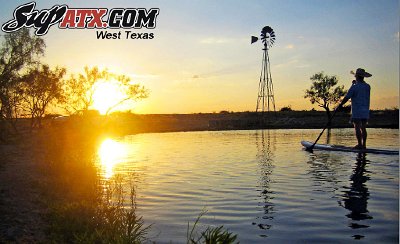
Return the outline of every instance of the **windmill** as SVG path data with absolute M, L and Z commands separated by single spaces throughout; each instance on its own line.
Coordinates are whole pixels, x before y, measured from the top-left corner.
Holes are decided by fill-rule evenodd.
M 257 101 L 256 112 L 260 112 L 270 111 L 273 107 L 273 111 L 275 111 L 275 103 L 274 96 L 272 79 L 270 65 L 268 50 L 271 48 L 275 41 L 275 33 L 270 26 L 265 26 L 261 31 L 260 38 L 264 46 L 263 51 L 263 56 L 261 72 L 259 83 L 258 96 Z M 260 39 L 255 36 L 251 36 L 251 44 L 256 42 Z

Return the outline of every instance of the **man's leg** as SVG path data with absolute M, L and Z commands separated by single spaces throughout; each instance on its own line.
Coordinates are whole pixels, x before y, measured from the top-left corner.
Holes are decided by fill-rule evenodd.
M 366 125 L 366 121 L 362 121 L 361 124 L 362 141 L 362 145 L 365 150 L 366 147 L 367 134 Z
M 353 124 L 354 124 L 355 132 L 358 143 L 359 144 L 355 147 L 357 147 L 361 148 L 363 145 L 362 141 L 363 137 L 362 132 L 361 126 L 362 128 L 362 123 L 359 121 L 354 121 Z

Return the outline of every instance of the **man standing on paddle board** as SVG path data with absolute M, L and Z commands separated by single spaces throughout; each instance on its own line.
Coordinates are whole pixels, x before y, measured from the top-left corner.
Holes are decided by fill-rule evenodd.
M 344 104 L 351 98 L 351 107 L 352 115 L 351 120 L 353 123 L 358 144 L 353 148 L 358 149 L 365 149 L 366 147 L 367 134 L 366 125 L 369 118 L 370 96 L 370 85 L 365 82 L 363 78 L 371 77 L 372 75 L 361 68 L 357 68 L 356 72 L 352 71 L 350 72 L 355 75 L 356 80 L 355 81 L 349 90 L 347 94 L 339 105 L 340 108 Z

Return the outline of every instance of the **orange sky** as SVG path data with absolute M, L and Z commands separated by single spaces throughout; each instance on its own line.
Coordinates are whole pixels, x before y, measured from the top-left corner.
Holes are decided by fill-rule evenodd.
M 154 33 L 155 38 L 151 40 L 96 40 L 96 30 L 60 30 L 55 26 L 44 36 L 47 46 L 44 61 L 52 65 L 65 66 L 70 73 L 83 72 L 84 65 L 106 67 L 115 72 L 127 75 L 150 90 L 150 96 L 145 100 L 127 105 L 120 109 L 129 109 L 137 113 L 185 113 L 231 111 L 255 111 L 262 56 L 262 46 L 260 42 L 250 45 L 250 35 L 259 35 L 261 29 L 268 24 L 273 28 L 277 36 L 276 43 L 270 50 L 271 69 L 277 109 L 288 105 L 297 110 L 318 108 L 303 98 L 304 92 L 311 84 L 309 77 L 318 72 L 323 71 L 329 75 L 337 75 L 341 84 L 348 88 L 353 78 L 349 71 L 362 67 L 374 75 L 366 80 L 372 87 L 371 109 L 399 107 L 399 18 L 397 1 L 316 1 L 311 3 L 307 1 L 286 2 L 276 1 L 260 1 L 228 3 L 211 1 L 192 2 L 172 1 L 167 3 L 163 1 L 145 1 L 125 2 L 117 0 L 110 3 L 63 1 L 71 7 L 97 7 L 101 8 L 130 7 L 160 8 L 156 29 L 151 30 L 143 29 L 132 31 Z M 11 17 L 13 11 L 22 1 L 13 1 L 3 5 L 0 22 L 3 23 Z M 37 9 L 50 7 L 55 4 L 48 1 L 37 1 Z M 109 30 L 116 33 L 120 30 Z

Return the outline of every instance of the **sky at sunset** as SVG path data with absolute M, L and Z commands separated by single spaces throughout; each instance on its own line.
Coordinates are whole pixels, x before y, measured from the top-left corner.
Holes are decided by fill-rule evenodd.
M 311 86 L 310 78 L 313 74 L 322 71 L 329 75 L 337 75 L 340 83 L 348 89 L 354 77 L 349 72 L 359 67 L 364 68 L 374 76 L 365 80 L 372 86 L 371 109 L 399 107 L 399 0 L 344 0 L 222 1 L 124 1 L 120 0 L 106 1 L 37 1 L 36 9 L 49 8 L 56 4 L 66 4 L 71 8 L 160 8 L 156 29 L 140 29 L 131 31 L 154 33 L 154 40 L 132 40 L 123 38 L 119 40 L 97 40 L 95 30 L 66 30 L 53 26 L 44 37 L 47 47 L 43 61 L 53 66 L 59 65 L 67 68 L 69 73 L 81 73 L 85 65 L 106 68 L 114 72 L 127 75 L 150 90 L 150 97 L 134 104 L 129 108 L 138 113 L 186 113 L 230 111 L 255 111 L 263 48 L 260 42 L 250 44 L 250 35 L 259 36 L 261 29 L 265 26 L 271 26 L 276 34 L 276 42 L 269 52 L 276 105 L 277 109 L 288 105 L 297 110 L 310 109 L 314 106 L 304 98 L 304 91 Z M 12 1 L 0 0 L 0 23 L 2 24 L 12 18 L 12 13 L 17 6 L 29 1 Z M 115 33 L 120 30 L 108 30 Z

